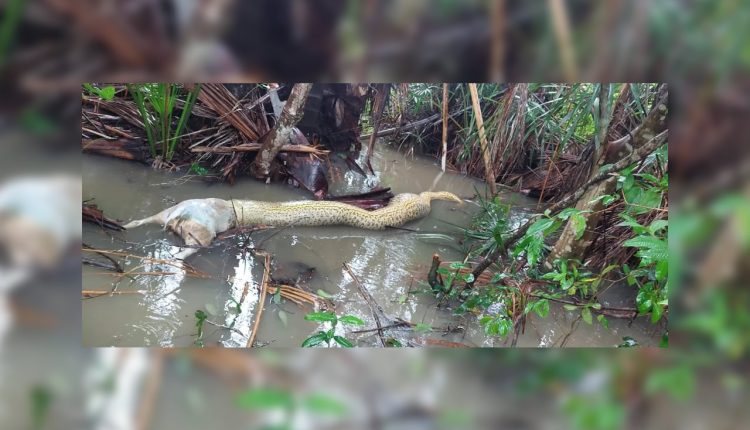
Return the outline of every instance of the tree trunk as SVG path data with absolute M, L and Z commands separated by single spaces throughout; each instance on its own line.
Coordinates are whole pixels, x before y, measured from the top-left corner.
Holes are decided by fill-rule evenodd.
M 291 138 L 295 126 L 303 116 L 303 108 L 312 85 L 311 83 L 299 83 L 294 85 L 279 118 L 277 122 L 265 141 L 262 148 L 256 157 L 251 168 L 252 175 L 261 179 L 270 176 L 272 163 L 278 153 L 280 152 L 284 145 L 294 143 Z
M 476 83 L 468 83 L 471 96 L 472 104 L 475 116 L 484 163 L 486 181 L 488 185 L 492 196 L 497 194 L 495 182 L 495 178 L 490 157 L 486 135 L 478 94 Z
M 373 131 L 369 138 L 366 156 L 366 165 L 370 172 L 374 174 L 374 171 L 371 165 L 371 157 L 374 150 L 374 146 L 375 140 L 378 134 L 383 113 L 390 91 L 390 84 L 375 84 L 374 87 L 375 93 L 372 99 L 372 103 L 371 114 Z
M 600 220 L 604 207 L 601 199 L 593 203 L 598 197 L 616 193 L 617 176 L 613 176 L 587 190 L 576 203 L 576 209 L 591 211 L 583 215 L 586 221 L 584 232 L 580 239 L 576 239 L 575 230 L 572 224 L 568 222 L 545 263 L 545 268 L 551 268 L 553 262 L 557 259 L 576 259 L 583 260 L 595 238 L 595 230 Z M 603 165 L 616 163 L 626 157 L 635 150 L 642 146 L 667 128 L 667 94 L 666 87 L 662 87 L 653 108 L 642 124 L 632 134 L 632 142 L 627 142 L 631 139 L 620 139 L 616 141 L 609 141 L 595 152 L 601 156 L 596 160 L 591 176 L 596 176 Z M 600 136 L 611 137 L 607 126 L 600 130 Z M 621 96 L 618 100 L 618 104 L 625 99 Z

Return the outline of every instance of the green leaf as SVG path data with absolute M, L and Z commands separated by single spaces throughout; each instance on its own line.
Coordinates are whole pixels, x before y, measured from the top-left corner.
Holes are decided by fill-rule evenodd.
M 654 324 L 660 320 L 663 314 L 663 307 L 657 304 L 653 306 L 652 305 L 651 323 Z
M 581 309 L 581 316 L 584 321 L 588 324 L 591 325 L 593 321 L 592 322 L 592 317 L 591 310 L 587 307 L 585 307 Z
M 389 347 L 403 347 L 402 343 L 398 340 L 394 338 L 390 338 L 386 339 L 386 346 Z
M 599 321 L 601 325 L 607 329 L 609 329 L 608 321 L 604 315 L 602 314 L 601 314 L 597 316 L 597 320 Z
M 341 336 L 337 335 L 333 336 L 334 341 L 344 348 L 352 348 L 354 345 L 347 339 Z
M 304 340 L 301 346 L 304 347 L 312 347 L 328 341 L 328 334 L 322 331 Z
M 414 330 L 420 332 L 428 332 L 432 331 L 432 329 L 431 325 L 424 323 L 419 323 L 415 326 Z
M 572 207 L 571 208 L 567 208 L 558 213 L 557 218 L 564 221 L 569 219 L 570 217 L 574 215 L 581 214 L 582 211 L 576 208 Z
M 294 401 L 291 392 L 274 389 L 266 388 L 258 388 L 249 390 L 239 394 L 236 399 L 237 405 L 246 409 L 259 410 L 292 409 Z
M 549 312 L 549 301 L 546 299 L 541 299 L 536 302 L 536 303 L 534 307 L 534 311 L 542 318 L 546 318 Z
M 582 237 L 585 231 L 586 225 L 586 218 L 582 214 L 578 213 L 571 216 L 570 221 L 572 227 L 575 234 L 575 239 L 578 240 Z
M 669 260 L 663 260 L 656 263 L 655 270 L 654 274 L 657 281 L 661 282 L 667 279 L 668 275 Z
M 649 226 L 648 229 L 651 234 L 654 234 L 663 229 L 668 227 L 668 220 L 660 219 L 656 219 L 658 220 L 654 220 Z
M 631 247 L 636 247 L 642 249 L 639 252 L 641 256 L 654 260 L 667 260 L 669 255 L 668 250 L 667 241 L 656 237 L 642 235 L 630 239 L 624 242 L 622 246 Z
M 329 293 L 324 290 L 320 289 L 319 288 L 316 292 L 317 295 L 324 298 L 329 299 L 333 299 L 334 297 L 333 295 Z
M 646 228 L 640 224 L 632 217 L 624 213 L 620 213 L 620 217 L 623 221 L 615 225 L 622 226 L 630 227 L 637 233 L 642 233 L 646 231 Z
M 529 227 L 526 233 L 526 236 L 532 236 L 544 231 L 554 225 L 555 221 L 553 218 L 541 218 Z
M 347 412 L 347 407 L 335 398 L 320 394 L 312 394 L 303 400 L 302 405 L 305 409 L 318 414 L 332 415 L 337 416 L 344 416 Z
M 107 101 L 109 101 L 113 99 L 115 95 L 115 88 L 112 86 L 106 86 L 98 91 L 98 95 L 103 99 Z
M 579 307 L 571 304 L 564 304 L 563 306 L 566 310 L 570 311 L 574 311 L 575 310 Z
M 313 312 L 305 315 L 304 319 L 308 321 L 321 322 L 336 322 L 338 317 L 332 312 Z
M 346 324 L 354 325 L 358 325 L 360 326 L 365 324 L 364 321 L 359 318 L 355 316 L 350 315 L 346 315 L 339 318 L 339 322 Z
M 648 291 L 641 289 L 638 293 L 636 297 L 636 306 L 639 314 L 644 315 L 650 310 L 652 306 L 652 302 Z

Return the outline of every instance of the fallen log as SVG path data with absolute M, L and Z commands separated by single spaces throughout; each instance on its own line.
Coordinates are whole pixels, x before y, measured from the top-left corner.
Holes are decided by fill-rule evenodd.
M 150 154 L 147 145 L 138 140 L 120 139 L 116 140 L 98 139 L 88 140 L 83 138 L 82 143 L 82 152 L 113 157 L 122 159 L 147 163 L 150 158 Z

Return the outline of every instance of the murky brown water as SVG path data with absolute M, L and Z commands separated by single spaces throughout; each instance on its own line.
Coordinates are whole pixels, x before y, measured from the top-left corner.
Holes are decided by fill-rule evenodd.
M 464 331 L 444 335 L 438 331 L 410 334 L 394 331 L 390 334 L 403 341 L 423 342 L 426 338 L 465 343 L 472 346 L 502 346 L 502 341 L 486 337 L 474 316 L 453 317 L 450 310 L 436 309 L 434 298 L 427 294 L 406 294 L 424 289 L 423 282 L 433 253 L 439 253 L 444 261 L 464 258 L 457 240 L 463 239 L 459 227 L 467 226 L 479 207 L 471 201 L 459 209 L 449 202 L 434 202 L 430 216 L 406 225 L 418 233 L 398 230 L 375 232 L 346 227 L 291 228 L 257 231 L 250 236 L 249 246 L 272 253 L 275 279 L 293 278 L 314 267 L 313 276 L 306 285 L 312 292 L 322 290 L 333 296 L 337 315 L 351 314 L 365 320 L 369 329 L 376 326 L 371 311 L 342 265 L 346 263 L 389 316 L 437 327 L 463 325 Z M 189 258 L 188 263 L 212 277 L 198 280 L 168 265 L 151 264 L 138 268 L 138 260 L 125 261 L 125 270 L 172 272 L 167 276 L 137 275 L 117 282 L 118 291 L 142 291 L 142 295 L 107 296 L 83 300 L 83 343 L 88 346 L 192 346 L 196 339 L 195 310 L 207 311 L 210 321 L 233 329 L 205 325 L 204 344 L 244 348 L 252 326 L 259 298 L 258 287 L 263 273 L 263 260 L 241 249 L 248 244 L 238 238 L 222 242 Z M 212 197 L 278 201 L 308 199 L 306 192 L 288 186 L 241 179 L 234 185 L 188 181 L 180 174 L 170 174 L 126 161 L 83 155 L 84 199 L 91 199 L 111 217 L 127 220 L 148 216 L 185 199 Z M 395 193 L 446 190 L 467 198 L 485 190 L 481 182 L 459 175 L 441 172 L 433 160 L 409 157 L 382 147 L 372 161 L 377 175 L 366 178 L 342 168 L 331 188 L 332 195 L 366 191 L 378 183 L 391 187 Z M 146 226 L 123 233 L 108 234 L 95 226 L 84 226 L 84 244 L 167 260 L 179 250 L 180 239 L 156 226 Z M 299 307 L 290 302 L 267 302 L 256 341 L 276 347 L 296 347 L 322 327 L 302 319 L 312 309 Z M 644 345 L 656 343 L 655 329 L 638 321 L 629 327 L 626 321 L 611 319 L 609 331 L 598 325 L 578 324 L 565 346 L 614 346 L 625 336 L 631 336 Z M 531 318 L 518 346 L 552 346 L 570 331 L 576 315 L 553 306 L 547 319 Z M 114 284 L 113 276 L 99 268 L 83 266 L 83 288 L 89 290 L 110 290 Z M 517 208 L 512 214 L 517 223 L 527 215 L 523 208 L 535 204 L 521 195 L 507 193 L 500 196 Z M 350 328 L 340 327 L 336 330 L 361 346 L 380 345 L 376 334 L 346 335 Z M 240 301 L 247 282 L 250 286 L 242 307 L 236 313 L 236 302 Z M 619 300 L 615 292 L 611 300 Z

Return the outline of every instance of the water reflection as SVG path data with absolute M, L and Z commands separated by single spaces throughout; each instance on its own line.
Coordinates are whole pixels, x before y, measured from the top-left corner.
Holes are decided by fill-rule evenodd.
M 226 314 L 225 321 L 226 326 L 236 328 L 229 331 L 229 338 L 221 342 L 227 347 L 244 347 L 249 337 L 256 306 L 259 300 L 260 286 L 254 279 L 261 279 L 254 276 L 253 271 L 257 264 L 256 258 L 250 252 L 240 252 L 235 255 L 237 263 L 234 269 L 234 276 L 231 280 L 230 297 L 225 303 L 224 310 Z
M 183 268 L 175 264 L 166 264 L 156 260 L 173 260 L 175 255 L 181 252 L 182 248 L 174 246 L 165 240 L 155 242 L 150 256 L 155 260 L 144 260 L 142 271 L 147 272 L 163 272 L 172 274 L 164 276 L 141 276 L 137 282 L 141 284 L 146 292 L 141 305 L 147 311 L 148 319 L 132 325 L 134 329 L 144 332 L 146 336 L 144 340 L 148 346 L 154 343 L 161 347 L 167 347 L 174 346 L 175 333 L 182 323 L 179 315 L 181 304 L 186 301 L 179 296 L 187 273 Z M 136 267 L 135 271 L 141 270 Z

